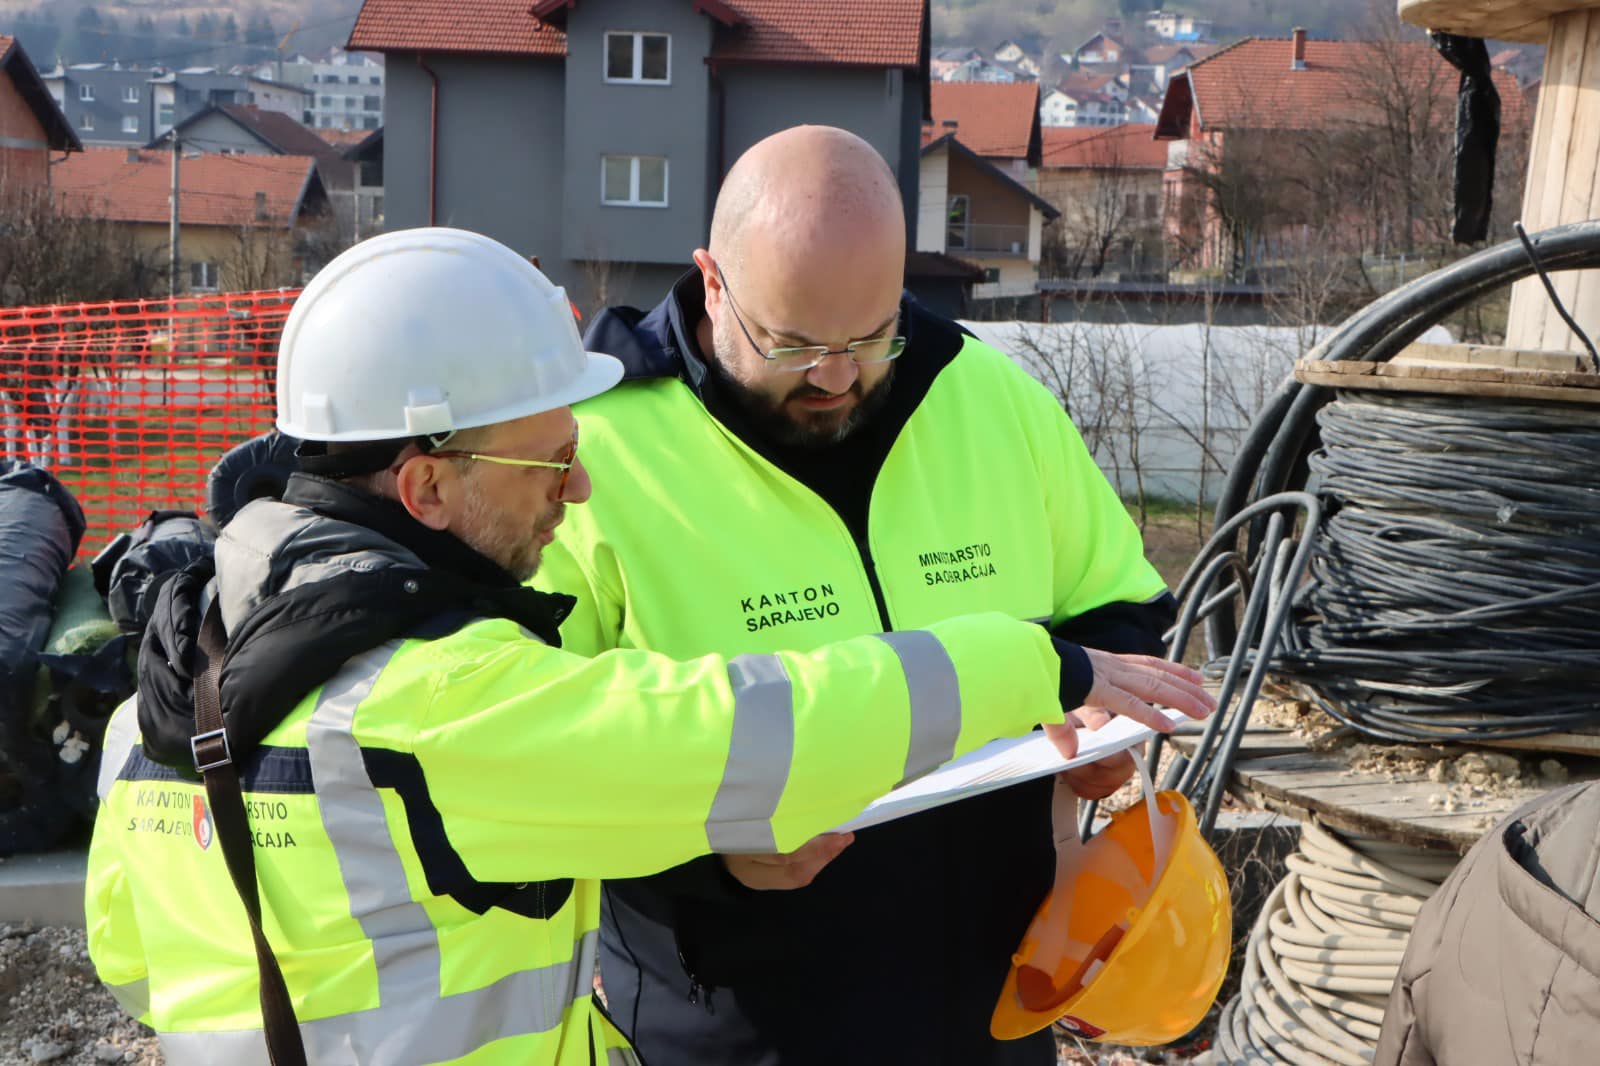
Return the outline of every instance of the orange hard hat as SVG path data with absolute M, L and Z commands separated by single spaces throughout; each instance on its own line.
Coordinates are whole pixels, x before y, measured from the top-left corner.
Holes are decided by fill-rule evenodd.
M 1200 832 L 1192 807 L 1179 791 L 1155 792 L 1141 759 L 1145 796 L 1137 806 L 1113 815 L 1109 825 L 1085 844 L 1078 839 L 1076 797 L 1061 776 L 1056 781 L 1055 815 L 1058 859 L 1054 888 L 1039 909 L 1016 954 L 991 1020 L 991 1032 L 998 1039 L 1016 1039 L 1053 1024 L 1085 1039 L 1135 1046 L 1163 1045 L 1187 1033 L 1202 1020 L 1221 988 L 1231 948 L 1231 900 L 1222 866 Z

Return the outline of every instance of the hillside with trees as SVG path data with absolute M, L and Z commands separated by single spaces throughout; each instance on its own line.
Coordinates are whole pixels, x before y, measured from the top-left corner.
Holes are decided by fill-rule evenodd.
M 35 62 L 46 68 L 61 59 L 68 63 L 118 61 L 125 64 L 183 66 L 229 66 L 277 58 L 281 45 L 285 54 L 317 52 L 345 42 L 362 0 L 240 0 L 236 3 L 196 3 L 191 0 L 105 0 L 84 3 L 71 0 L 0 0 L 0 27 L 20 38 Z
M 1351 17 L 1363 11 L 1360 3 L 1329 3 L 1325 0 L 1191 0 L 1163 5 L 1144 0 L 933 0 L 933 35 L 936 44 L 968 44 L 986 48 L 1006 38 L 1034 32 L 1062 48 L 1081 42 L 1095 32 L 1108 18 L 1122 18 L 1132 23 L 1149 10 L 1163 7 L 1214 20 L 1216 39 L 1226 41 L 1249 35 L 1284 35 L 1291 26 L 1303 26 L 1316 36 L 1334 36 L 1347 30 Z

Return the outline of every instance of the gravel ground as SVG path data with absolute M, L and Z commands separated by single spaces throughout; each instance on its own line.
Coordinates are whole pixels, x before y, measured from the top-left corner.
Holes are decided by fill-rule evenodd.
M 62 928 L 0 925 L 0 1065 L 49 1063 L 65 1066 L 95 1066 L 114 1063 L 159 1064 L 162 1060 L 150 1031 L 127 1016 L 97 980 L 88 956 L 83 931 Z
M 117 1063 L 159 1066 L 163 1061 L 151 1031 L 126 1016 L 93 974 L 82 931 L 62 928 L 0 925 L 0 1066 L 30 1066 L 46 1062 L 62 1066 L 104 1066 Z M 1128 1049 L 1103 1047 L 1066 1038 L 1059 1045 L 1062 1066 L 1126 1066 L 1188 1063 L 1208 1046 L 1210 1041 L 1193 1036 L 1178 1046 L 1164 1049 Z M 1199 1032 L 1209 1031 L 1210 1019 Z

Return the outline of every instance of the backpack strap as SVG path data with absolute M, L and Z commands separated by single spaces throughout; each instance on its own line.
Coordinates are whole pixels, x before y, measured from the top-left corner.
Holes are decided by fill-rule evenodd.
M 260 998 L 267 1048 L 272 1066 L 305 1066 L 307 1059 L 299 1027 L 280 967 L 261 926 L 261 910 L 251 834 L 246 815 L 238 771 L 231 757 L 220 700 L 220 673 L 227 645 L 217 602 L 214 598 L 200 624 L 198 644 L 203 668 L 196 673 L 193 691 L 196 729 L 190 743 L 196 770 L 202 775 L 220 846 L 231 878 L 249 918 L 258 964 Z

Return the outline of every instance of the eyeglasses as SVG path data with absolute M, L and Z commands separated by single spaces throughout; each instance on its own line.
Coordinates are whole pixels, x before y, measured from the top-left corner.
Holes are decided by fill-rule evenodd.
M 465 459 L 481 461 L 499 465 L 528 468 L 545 468 L 559 470 L 561 474 L 557 487 L 557 499 L 563 497 L 573 467 L 575 463 L 579 440 L 578 426 L 575 421 L 570 442 L 559 461 L 536 460 L 505 457 L 473 452 L 444 450 L 427 453 L 436 458 Z
M 856 365 L 869 365 L 892 361 L 902 354 L 907 344 L 906 338 L 900 335 L 851 342 L 840 349 L 832 349 L 822 345 L 791 347 L 774 347 L 765 351 L 756 342 L 741 315 L 719 265 L 716 272 L 727 296 L 736 321 L 750 345 L 774 370 L 784 372 L 801 372 L 811 369 L 832 354 L 848 354 Z

